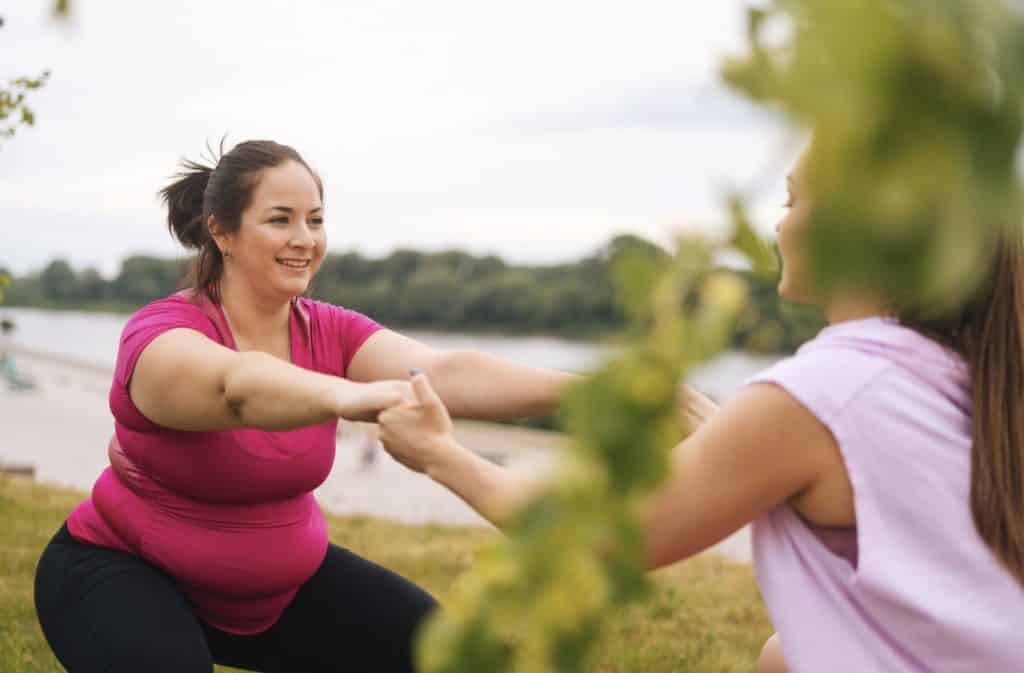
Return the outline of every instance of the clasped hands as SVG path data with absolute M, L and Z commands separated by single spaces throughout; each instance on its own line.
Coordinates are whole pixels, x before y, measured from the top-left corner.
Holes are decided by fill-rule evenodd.
M 431 385 L 426 375 L 419 370 L 412 370 L 410 381 L 389 381 L 394 386 L 390 391 L 391 404 L 382 407 L 375 419 L 380 424 L 380 442 L 396 461 L 417 472 L 426 473 L 463 449 L 454 439 L 452 420 L 443 402 Z M 678 408 L 681 423 L 691 432 L 704 423 L 718 410 L 717 404 L 684 383 L 678 390 Z
M 425 374 L 418 370 L 412 370 L 409 382 L 388 382 L 396 385 L 392 399 L 394 403 L 378 412 L 375 420 L 380 426 L 379 438 L 383 446 L 394 459 L 408 468 L 417 472 L 426 473 L 450 454 L 459 450 L 452 433 L 453 424 L 446 408 Z

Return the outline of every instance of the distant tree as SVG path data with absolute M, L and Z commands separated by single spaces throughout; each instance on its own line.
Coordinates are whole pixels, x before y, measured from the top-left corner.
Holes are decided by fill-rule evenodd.
M 423 265 L 409 277 L 400 294 L 396 297 L 401 322 L 414 325 L 449 324 L 460 324 L 464 318 L 460 275 L 449 266 L 450 258 L 432 258 L 430 262 Z
M 101 275 L 98 270 L 90 267 L 78 273 L 76 282 L 78 294 L 76 298 L 79 302 L 91 303 L 104 302 L 107 298 L 109 284 Z
M 184 274 L 184 264 L 176 260 L 169 260 L 143 255 L 137 255 L 124 259 L 120 272 L 111 284 L 112 293 L 119 300 L 139 305 L 153 301 L 176 290 Z
M 46 266 L 41 273 L 39 280 L 44 297 L 49 301 L 55 303 L 66 303 L 77 294 L 77 279 L 74 271 L 66 259 L 56 259 Z

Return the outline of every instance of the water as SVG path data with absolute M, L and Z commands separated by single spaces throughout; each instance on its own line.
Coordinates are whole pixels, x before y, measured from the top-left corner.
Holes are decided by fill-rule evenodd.
M 84 370 L 73 376 L 64 366 L 47 358 L 27 357 L 42 385 L 31 394 L 15 394 L 0 386 L 0 426 L 5 430 L 0 445 L 0 458 L 37 466 L 37 478 L 87 490 L 107 463 L 105 448 L 113 423 L 107 402 L 109 373 Z M 330 476 L 317 490 L 317 496 L 327 510 L 341 514 L 362 513 L 414 523 L 480 524 L 484 521 L 456 496 L 419 474 L 406 470 L 382 451 L 370 469 L 359 459 L 368 435 L 355 432 L 356 423 L 340 434 L 337 460 Z M 0 308 L 0 316 L 10 316 L 18 323 L 12 342 L 25 348 L 112 370 L 119 337 L 127 316 L 114 314 L 51 311 L 21 308 Z M 477 349 L 523 364 L 583 372 L 596 366 L 606 354 L 601 346 L 547 337 L 509 337 L 412 331 L 405 334 L 437 348 Z M 731 351 L 690 374 L 690 383 L 719 401 L 730 397 L 747 378 L 778 359 Z M 547 451 L 530 450 L 525 446 L 511 455 L 505 467 L 525 478 L 539 478 L 554 457 Z M 750 560 L 749 532 L 745 527 L 714 548 L 733 560 Z M 481 450 L 488 440 L 485 432 L 472 446 Z
M 27 308 L 2 308 L 0 315 L 10 315 L 17 325 L 12 342 L 36 351 L 51 353 L 100 367 L 113 368 L 120 334 L 128 315 L 67 311 L 55 311 Z M 539 367 L 584 372 L 597 366 L 608 351 L 599 345 L 550 337 L 531 337 L 480 335 L 409 330 L 402 333 L 438 349 L 473 349 L 493 354 L 513 362 Z M 777 357 L 756 356 L 733 350 L 691 373 L 689 381 L 694 386 L 718 400 L 728 399 L 747 378 L 775 362 Z

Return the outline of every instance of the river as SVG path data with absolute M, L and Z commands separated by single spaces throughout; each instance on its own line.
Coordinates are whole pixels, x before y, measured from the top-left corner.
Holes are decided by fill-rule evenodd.
M 16 328 L 12 339 L 14 343 L 37 352 L 50 353 L 99 367 L 113 368 L 120 334 L 128 316 L 119 314 L 4 307 L 0 313 L 14 319 Z M 598 366 L 609 350 L 593 343 L 541 336 L 504 336 L 410 330 L 402 333 L 439 349 L 473 349 L 493 354 L 511 361 L 541 367 L 583 372 Z M 731 350 L 692 372 L 689 378 L 691 384 L 717 400 L 727 399 L 746 379 L 775 362 L 779 357 L 753 355 Z

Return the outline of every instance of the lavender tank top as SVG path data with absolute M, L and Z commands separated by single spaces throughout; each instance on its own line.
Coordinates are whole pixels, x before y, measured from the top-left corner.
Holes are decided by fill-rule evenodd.
M 751 384 L 777 384 L 800 402 L 833 433 L 854 489 L 857 555 L 837 555 L 787 503 L 762 516 L 753 525 L 753 552 L 758 579 L 791 673 L 1021 673 L 1024 669 L 1024 588 L 1004 568 L 976 531 L 969 506 L 972 420 L 966 367 L 960 358 L 933 341 L 889 319 L 873 318 L 830 325 L 796 354 L 749 380 Z

